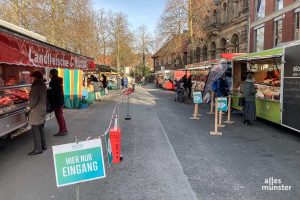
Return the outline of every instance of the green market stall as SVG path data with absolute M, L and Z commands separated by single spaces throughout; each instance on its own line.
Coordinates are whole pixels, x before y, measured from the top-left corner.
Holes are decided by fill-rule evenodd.
M 233 83 L 232 108 L 239 110 L 243 110 L 239 105 L 239 99 L 242 95 L 240 91 L 248 73 L 252 73 L 255 80 L 255 85 L 257 88 L 256 101 L 257 117 L 282 125 L 297 131 L 300 131 L 300 123 L 296 120 L 300 118 L 300 69 L 300 58 L 297 52 L 300 52 L 300 43 L 289 43 L 277 48 L 255 53 L 248 54 L 241 56 L 235 57 L 233 61 Z

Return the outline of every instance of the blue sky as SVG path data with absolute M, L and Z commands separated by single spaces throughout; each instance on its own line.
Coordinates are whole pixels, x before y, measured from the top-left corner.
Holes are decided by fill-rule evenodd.
M 117 12 L 120 11 L 124 13 L 128 16 L 128 19 L 132 29 L 134 30 L 138 27 L 144 24 L 148 27 L 149 31 L 153 32 L 155 29 L 156 24 L 159 18 L 163 11 L 164 7 L 166 3 L 166 0 L 94 0 L 94 5 L 95 9 L 98 9 L 103 8 L 107 10 L 112 10 Z

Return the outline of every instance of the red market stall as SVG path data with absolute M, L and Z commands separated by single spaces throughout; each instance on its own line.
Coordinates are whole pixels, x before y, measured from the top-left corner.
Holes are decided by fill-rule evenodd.
M 55 68 L 65 69 L 78 71 L 88 68 L 92 65 L 93 59 L 75 54 L 47 43 L 45 37 L 0 20 L 0 47 L 1 51 L 0 56 L 0 131 L 0 137 L 6 136 L 11 133 L 19 130 L 27 126 L 27 121 L 25 115 L 25 109 L 28 104 L 28 97 L 31 85 L 30 74 L 34 71 L 41 71 L 45 76 L 45 81 L 47 80 L 50 69 Z M 75 82 L 74 78 L 71 78 L 63 85 L 70 85 L 69 91 L 67 95 L 74 96 L 74 93 L 72 89 L 76 83 Z M 76 79 L 77 82 L 81 80 Z

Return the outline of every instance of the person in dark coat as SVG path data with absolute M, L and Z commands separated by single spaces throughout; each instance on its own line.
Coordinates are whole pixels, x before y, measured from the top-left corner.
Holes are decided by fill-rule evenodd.
M 102 80 L 103 86 L 106 90 L 107 86 L 107 78 L 104 74 L 100 75 L 102 76 Z
M 51 69 L 50 72 L 50 76 L 51 80 L 49 84 L 50 90 L 49 88 L 48 94 L 48 98 L 51 106 L 55 113 L 56 118 L 59 126 L 59 132 L 53 136 L 64 136 L 68 134 L 66 125 L 65 120 L 63 114 L 64 100 L 63 83 L 63 79 L 59 77 L 58 76 L 58 71 L 55 69 Z
M 100 75 L 102 76 L 102 82 L 105 93 L 106 94 L 108 94 L 107 83 L 107 78 L 104 74 Z
M 31 127 L 34 137 L 34 150 L 31 152 L 27 154 L 29 155 L 34 155 L 41 154 L 42 150 L 46 150 L 47 149 L 46 144 L 44 130 L 44 125 L 46 114 L 46 102 L 47 88 L 45 83 L 43 80 L 43 75 L 40 71 L 36 71 L 31 74 L 31 76 L 34 80 L 32 84 L 31 89 L 29 96 L 29 105 L 28 109 L 29 125 L 31 125 Z
M 188 80 L 186 75 L 185 74 L 182 78 L 182 80 L 184 84 L 183 87 L 184 85 L 185 90 L 187 90 L 188 86 Z
M 245 100 L 244 111 L 243 118 L 244 116 L 244 122 L 246 125 L 250 125 L 252 120 L 253 121 L 256 120 L 256 106 L 255 99 L 256 99 L 255 95 L 257 92 L 257 91 L 254 85 L 253 75 L 252 74 L 248 74 L 245 83 L 244 83 L 242 88 L 242 92 L 244 95 Z
M 193 83 L 192 80 L 192 75 L 190 75 L 187 81 L 188 94 L 188 98 L 191 98 L 192 90 Z
M 228 94 L 228 85 L 226 81 L 226 77 L 224 76 L 220 77 L 217 81 L 217 89 L 216 91 L 217 97 L 226 97 Z

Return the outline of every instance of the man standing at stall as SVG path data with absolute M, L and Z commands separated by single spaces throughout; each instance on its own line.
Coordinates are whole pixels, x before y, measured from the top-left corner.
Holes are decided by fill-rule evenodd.
M 49 88 L 48 95 L 49 101 L 51 106 L 55 113 L 56 118 L 59 126 L 59 132 L 53 136 L 64 136 L 68 134 L 65 121 L 63 114 L 64 100 L 63 84 L 63 80 L 62 78 L 58 76 L 58 70 L 56 69 L 51 69 L 50 72 L 50 76 L 51 80 L 49 84 L 50 90 Z
M 217 97 L 226 97 L 228 94 L 228 86 L 226 80 L 226 76 L 224 75 L 218 79 L 216 83 L 217 83 L 217 86 L 216 91 Z

